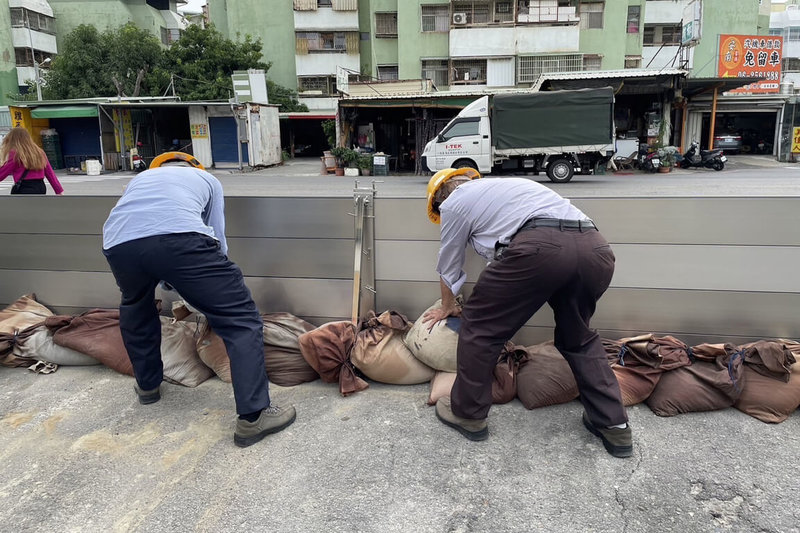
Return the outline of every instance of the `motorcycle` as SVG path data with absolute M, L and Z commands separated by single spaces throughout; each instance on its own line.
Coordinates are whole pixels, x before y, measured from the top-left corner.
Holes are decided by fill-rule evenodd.
M 136 173 L 146 170 L 148 166 L 144 159 L 137 154 L 133 154 L 132 157 L 132 168 Z
M 637 161 L 639 169 L 648 172 L 653 173 L 657 172 L 658 168 L 660 165 L 660 159 L 657 152 L 650 150 L 648 144 L 642 143 L 639 147 L 638 161 Z
M 727 158 L 724 154 L 722 150 L 699 150 L 699 142 L 693 141 L 688 149 L 683 155 L 680 164 L 681 168 L 687 169 L 694 167 L 699 167 L 712 168 L 716 171 L 721 171 L 724 167 Z

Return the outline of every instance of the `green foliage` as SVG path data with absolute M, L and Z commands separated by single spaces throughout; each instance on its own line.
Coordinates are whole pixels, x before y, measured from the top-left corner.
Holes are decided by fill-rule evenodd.
M 327 141 L 329 145 L 332 149 L 336 144 L 336 124 L 335 120 L 329 120 L 322 121 L 322 128 Z
M 101 33 L 92 25 L 80 25 L 67 35 L 58 55 L 54 59 L 50 68 L 42 73 L 44 79 L 43 96 L 47 99 L 64 99 L 124 95 L 155 95 L 160 93 L 159 78 L 152 70 L 161 61 L 162 51 L 159 41 L 149 33 L 130 23 L 115 29 Z
M 678 152 L 678 148 L 674 146 L 667 146 L 658 149 L 658 155 L 661 162 L 661 166 L 670 167 L 674 166 L 676 161 Z
M 269 70 L 270 64 L 262 61 L 261 40 L 253 40 L 248 34 L 243 42 L 237 43 L 227 39 L 210 24 L 206 29 L 191 24 L 181 35 L 164 53 L 160 69 L 167 75 L 174 74 L 176 91 L 183 100 L 226 100 L 233 96 L 231 75 L 236 70 L 258 69 Z
M 100 33 L 94 26 L 81 25 L 65 36 L 59 55 L 55 57 L 49 70 L 43 70 L 43 95 L 45 99 L 68 99 L 123 95 L 130 96 L 163 96 L 174 79 L 175 94 L 185 101 L 198 100 L 227 100 L 233 95 L 231 75 L 236 70 L 261 69 L 268 71 L 270 63 L 262 61 L 261 42 L 248 36 L 241 42 L 237 43 L 225 38 L 211 25 L 207 28 L 191 25 L 184 30 L 179 39 L 166 49 L 162 48 L 160 41 L 148 32 L 130 23 L 115 29 Z M 307 107 L 299 102 L 294 92 L 268 80 L 268 91 L 270 102 L 279 105 L 281 111 L 308 111 Z
M 363 154 L 359 156 L 357 161 L 357 165 L 359 169 L 368 170 L 372 170 L 373 162 L 373 158 L 371 154 Z
M 337 159 L 337 163 L 349 167 L 355 167 L 360 156 L 359 152 L 346 147 L 335 147 L 331 149 L 331 154 Z

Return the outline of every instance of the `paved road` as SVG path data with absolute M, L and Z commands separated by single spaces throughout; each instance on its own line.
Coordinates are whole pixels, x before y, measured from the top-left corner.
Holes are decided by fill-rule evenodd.
M 101 367 L 64 367 L 50 375 L 36 375 L 24 369 L 0 368 L 0 518 L 3 532 L 165 531 L 363 532 L 726 532 L 783 533 L 800 532 L 800 460 L 800 414 L 778 425 L 767 425 L 733 409 L 659 419 L 644 404 L 628 409 L 635 437 L 635 457 L 625 460 L 612 458 L 580 424 L 581 406 L 576 402 L 527 412 L 518 401 L 491 409 L 489 441 L 474 444 L 438 422 L 426 404 L 427 385 L 390 386 L 373 383 L 368 390 L 343 399 L 335 385 L 316 382 L 291 388 L 272 387 L 275 403 L 295 403 L 299 414 L 293 427 L 243 451 L 232 444 L 233 404 L 231 388 L 215 378 L 194 389 L 165 384 L 161 402 L 145 407 L 135 402 L 132 379 Z M 750 166 L 745 159 L 720 173 L 703 171 L 647 176 L 631 175 L 580 177 L 558 190 L 585 194 L 607 194 L 610 189 L 640 194 L 797 194 L 800 173 L 791 165 Z M 229 194 L 350 194 L 353 179 L 313 175 L 312 163 L 294 162 L 283 167 L 245 174 L 218 171 Z M 64 179 L 69 194 L 119 194 L 130 175 L 110 175 L 96 181 L 74 175 Z M 380 194 L 424 194 L 425 177 L 402 176 L 385 179 Z
M 576 176 L 568 184 L 553 184 L 543 175 L 530 177 L 551 187 L 567 197 L 598 196 L 789 196 L 800 194 L 800 165 L 776 162 L 767 156 L 730 156 L 730 164 L 721 172 L 705 169 L 676 169 L 667 174 L 648 174 L 637 171 L 630 171 L 594 176 Z M 386 197 L 424 197 L 429 176 L 416 176 L 409 174 L 380 177 L 340 177 L 332 175 L 321 176 L 319 159 L 295 159 L 281 166 L 241 172 L 237 168 L 215 169 L 210 170 L 222 181 L 227 196 L 297 196 L 301 194 L 312 196 L 350 196 L 357 180 L 361 186 L 368 186 L 374 181 L 379 195 Z M 59 171 L 59 175 L 68 195 L 119 195 L 135 174 L 128 172 L 107 173 L 100 176 L 74 175 Z M 0 183 L 0 194 L 6 194 L 11 185 L 8 179 Z

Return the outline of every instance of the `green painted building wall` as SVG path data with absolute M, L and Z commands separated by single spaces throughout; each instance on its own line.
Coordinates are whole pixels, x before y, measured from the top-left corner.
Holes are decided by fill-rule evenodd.
M 79 25 L 84 24 L 93 25 L 100 31 L 117 28 L 127 23 L 131 22 L 161 39 L 161 28 L 165 27 L 165 20 L 159 11 L 149 6 L 142 0 L 108 0 L 102 1 L 80 0 L 48 0 L 53 10 L 55 19 L 57 44 L 60 48 L 65 36 Z
M 370 0 L 361 13 L 368 16 L 370 46 L 367 60 L 368 70 L 365 74 L 377 78 L 377 67 L 387 65 L 398 65 L 399 78 L 405 77 L 399 71 L 398 45 L 399 47 L 401 22 L 398 14 L 398 38 L 376 38 L 375 33 L 375 14 L 383 12 L 398 12 L 398 3 L 416 3 L 408 0 Z M 362 50 L 362 65 L 365 63 Z M 359 5 L 360 9 L 363 3 Z
M 18 92 L 16 65 L 15 54 L 10 32 L 10 16 L 8 0 L 0 0 L 0 105 L 9 105 L 9 100 L 6 95 L 9 94 L 14 94 Z
M 246 35 L 262 40 L 263 48 L 263 60 L 272 63 L 267 75 L 268 79 L 293 90 L 297 90 L 297 80 L 295 64 L 295 40 L 293 3 L 288 0 L 234 0 L 230 1 L 209 0 L 209 20 L 227 37 L 235 41 L 243 41 Z
M 693 68 L 690 77 L 700 78 L 717 77 L 719 35 L 724 34 L 756 35 L 761 34 L 768 34 L 768 25 L 760 28 L 762 19 L 759 15 L 758 1 L 749 2 L 725 0 L 704 0 L 703 15 L 701 30 L 702 34 L 699 42 L 694 51 Z
M 642 40 L 646 2 L 642 0 L 607 0 L 604 7 L 603 28 L 581 30 L 579 49 L 582 54 L 602 55 L 601 70 L 614 70 L 623 69 L 625 65 L 625 56 L 642 56 Z M 627 27 L 628 6 L 640 6 L 640 24 L 638 33 L 628 33 Z
M 440 0 L 401 0 L 402 5 L 398 13 L 398 41 L 403 44 L 398 48 L 399 78 L 404 79 L 421 79 L 422 58 L 447 58 L 449 54 L 449 32 L 422 32 L 421 18 L 422 14 L 422 5 L 449 5 L 449 2 Z

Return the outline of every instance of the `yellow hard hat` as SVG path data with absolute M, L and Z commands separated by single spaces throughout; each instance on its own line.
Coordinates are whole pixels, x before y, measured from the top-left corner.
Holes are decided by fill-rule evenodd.
M 481 177 L 480 173 L 474 168 L 465 167 L 457 169 L 449 168 L 443 169 L 435 173 L 429 181 L 427 189 L 427 211 L 429 220 L 438 225 L 441 221 L 440 214 L 434 210 L 433 203 L 435 194 L 442 185 L 449 180 L 458 176 L 463 176 L 469 179 L 476 179 Z
M 154 158 L 149 167 L 151 169 L 159 167 L 165 163 L 172 161 L 184 161 L 196 168 L 205 170 L 204 166 L 194 157 L 192 155 L 182 152 L 173 151 L 161 154 Z

